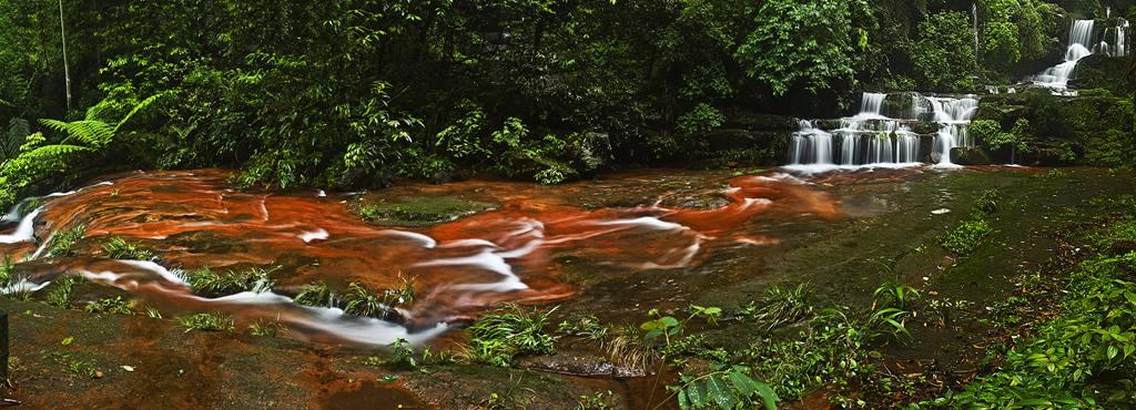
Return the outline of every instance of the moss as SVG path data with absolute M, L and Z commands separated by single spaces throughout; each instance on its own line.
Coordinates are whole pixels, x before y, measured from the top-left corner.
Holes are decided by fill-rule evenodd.
M 389 200 L 385 199 L 373 200 L 366 198 L 358 202 L 354 208 L 355 212 L 369 222 L 405 226 L 415 226 L 426 225 L 449 221 L 494 207 L 491 203 L 468 200 L 452 196 L 416 196 Z

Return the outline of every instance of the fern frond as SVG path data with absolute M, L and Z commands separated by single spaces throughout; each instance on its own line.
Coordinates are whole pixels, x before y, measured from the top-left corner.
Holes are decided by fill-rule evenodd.
M 135 105 L 129 113 L 119 121 L 112 131 L 114 135 L 117 135 L 119 131 L 125 127 L 135 115 L 154 104 L 168 93 L 160 93 L 149 97 Z
M 101 121 L 93 120 L 86 120 L 69 122 L 47 119 L 40 119 L 41 123 L 45 126 L 53 130 L 67 134 L 67 138 L 63 140 L 64 144 L 71 143 L 75 140 L 94 148 L 99 148 L 108 144 L 112 141 L 115 132 L 111 125 Z
M 76 145 L 59 144 L 53 145 L 46 145 L 20 155 L 20 159 L 45 161 L 52 160 L 60 160 L 71 154 L 94 151 L 90 148 Z

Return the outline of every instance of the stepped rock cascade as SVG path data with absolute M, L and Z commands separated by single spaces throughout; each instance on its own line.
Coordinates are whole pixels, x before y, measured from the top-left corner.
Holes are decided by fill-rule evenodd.
M 1069 36 L 1069 42 L 1063 62 L 1047 70 L 1033 79 L 1034 84 L 1060 92 L 1067 90 L 1070 77 L 1080 60 L 1092 54 L 1095 20 L 1075 20 L 1072 25 Z
M 728 188 L 708 188 L 704 194 L 726 199 L 719 207 L 694 209 L 656 205 L 587 209 L 574 202 L 585 186 L 608 184 L 604 191 L 626 189 L 645 182 L 630 178 L 538 189 L 529 184 L 471 181 L 419 188 L 419 196 L 437 190 L 497 198 L 500 207 L 441 224 L 415 228 L 370 225 L 349 210 L 350 195 L 318 192 L 256 193 L 237 191 L 228 184 L 228 170 L 199 170 L 134 173 L 67 193 L 41 198 L 35 210 L 16 210 L 0 220 L 0 251 L 19 263 L 8 292 L 39 289 L 64 276 L 80 276 L 92 282 L 128 291 L 153 307 L 176 312 L 218 311 L 235 316 L 240 323 L 268 320 L 281 323 L 298 340 L 382 346 L 401 338 L 418 344 L 445 332 L 451 323 L 467 321 L 501 303 L 561 300 L 578 291 L 564 279 L 559 257 L 605 266 L 610 274 L 696 267 L 720 249 L 777 244 L 759 218 L 809 215 L 827 219 L 842 216 L 837 200 L 788 175 L 776 174 L 728 178 Z M 384 319 L 349 316 L 336 306 L 314 307 L 298 305 L 290 296 L 304 285 L 324 281 L 333 285 L 357 282 L 373 290 L 398 288 L 404 276 L 411 278 L 416 295 L 412 303 L 397 307 L 397 316 Z M 272 286 L 215 298 L 198 295 L 191 290 L 186 273 L 206 266 L 218 273 L 250 266 L 273 267 Z M 120 260 L 105 258 L 98 245 L 114 235 L 153 249 L 159 257 L 153 260 Z M 86 227 L 74 256 L 53 256 L 44 251 L 56 233 L 81 225 Z
M 814 167 L 821 170 L 836 167 L 867 167 L 916 165 L 926 161 L 921 142 L 924 137 L 911 130 L 915 124 L 933 122 L 940 128 L 936 135 L 925 137 L 933 138 L 931 163 L 950 164 L 950 148 L 972 145 L 972 141 L 967 137 L 967 127 L 977 108 L 977 99 L 970 97 L 931 97 L 913 93 L 893 95 L 874 93 L 863 93 L 860 111 L 854 116 L 842 118 L 837 121 L 801 120 L 799 130 L 791 135 L 789 151 L 789 167 Z M 885 114 L 885 103 L 890 98 L 910 97 L 910 108 L 897 109 L 892 118 Z M 824 123 L 840 125 L 827 131 L 821 127 Z
M 978 99 L 969 97 L 963 98 L 951 98 L 927 97 L 933 110 L 934 121 L 939 123 L 940 127 L 933 145 L 932 161 L 942 165 L 952 165 L 950 152 L 953 148 L 974 146 L 974 142 L 968 136 L 968 127 L 977 111 L 978 105 Z

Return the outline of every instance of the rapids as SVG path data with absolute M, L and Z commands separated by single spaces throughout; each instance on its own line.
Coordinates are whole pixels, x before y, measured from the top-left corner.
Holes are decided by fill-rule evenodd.
M 687 208 L 648 202 L 643 206 L 586 208 L 576 203 L 581 183 L 547 189 L 519 183 L 472 181 L 449 184 L 438 189 L 480 193 L 501 204 L 496 208 L 446 223 L 417 228 L 370 225 L 349 209 L 356 196 L 319 191 L 282 194 L 240 192 L 227 184 L 228 170 L 130 173 L 77 190 L 32 200 L 40 205 L 23 214 L 18 206 L 0 224 L 0 251 L 18 263 L 11 290 L 36 290 L 64 275 L 79 275 L 92 282 L 122 289 L 167 312 L 220 311 L 234 315 L 240 324 L 262 319 L 279 321 L 298 339 L 321 342 L 384 346 L 400 338 L 419 344 L 444 333 L 447 329 L 501 303 L 533 303 L 563 300 L 580 291 L 565 281 L 555 257 L 567 255 L 639 271 L 686 268 L 704 262 L 710 254 L 723 247 L 764 246 L 777 243 L 777 238 L 765 236 L 753 217 L 762 214 L 810 215 L 824 219 L 841 215 L 837 201 L 804 182 L 783 174 L 733 177 L 713 193 L 726 199 L 720 207 Z M 322 281 L 337 285 L 358 281 L 372 289 L 395 288 L 404 277 L 411 278 L 418 296 L 413 304 L 399 308 L 399 321 L 352 317 L 335 307 L 316 308 L 297 305 L 291 298 L 302 285 Z M 184 272 L 204 267 L 219 270 L 249 266 L 276 267 L 273 288 L 210 299 L 194 294 L 186 284 Z M 98 244 L 112 235 L 140 242 L 158 252 L 157 261 L 114 260 L 103 257 Z M 86 228 L 77 256 L 48 258 L 43 250 L 54 234 L 81 225 Z

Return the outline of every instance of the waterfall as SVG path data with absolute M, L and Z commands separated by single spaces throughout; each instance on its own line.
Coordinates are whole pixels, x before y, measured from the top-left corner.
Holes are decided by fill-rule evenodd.
M 970 96 L 960 98 L 944 97 L 931 97 L 910 93 L 910 108 L 900 113 L 894 108 L 886 110 L 884 104 L 890 96 L 879 93 L 863 93 L 858 114 L 836 120 L 800 120 L 798 131 L 791 134 L 788 154 L 790 166 L 820 166 L 814 169 L 846 168 L 915 165 L 926 159 L 926 152 L 921 152 L 921 136 L 912 130 L 912 124 L 933 122 L 940 128 L 935 135 L 925 137 L 934 139 L 932 161 L 939 164 L 951 164 L 950 148 L 974 145 L 967 134 L 967 128 L 977 109 L 978 100 Z
M 1127 57 L 1129 53 L 1127 45 L 1127 30 L 1130 24 L 1126 19 L 1119 18 L 1116 26 L 1107 28 L 1104 33 L 1099 52 L 1111 57 Z
M 933 145 L 933 153 L 932 160 L 937 155 L 939 165 L 951 165 L 951 149 L 962 146 L 974 146 L 968 135 L 968 127 L 978 108 L 978 100 L 971 97 L 953 98 L 926 97 L 932 107 L 934 119 L 940 126 Z
M 815 127 L 811 121 L 801 120 L 799 124 L 800 130 L 792 135 L 790 154 L 790 164 L 833 164 L 832 151 L 832 145 L 833 143 L 831 134 Z
M 1034 83 L 1044 87 L 1060 91 L 1067 90 L 1069 79 L 1079 60 L 1092 54 L 1091 48 L 1093 36 L 1094 20 L 1076 20 L 1070 29 L 1069 42 L 1063 62 L 1047 70 L 1033 79 Z

